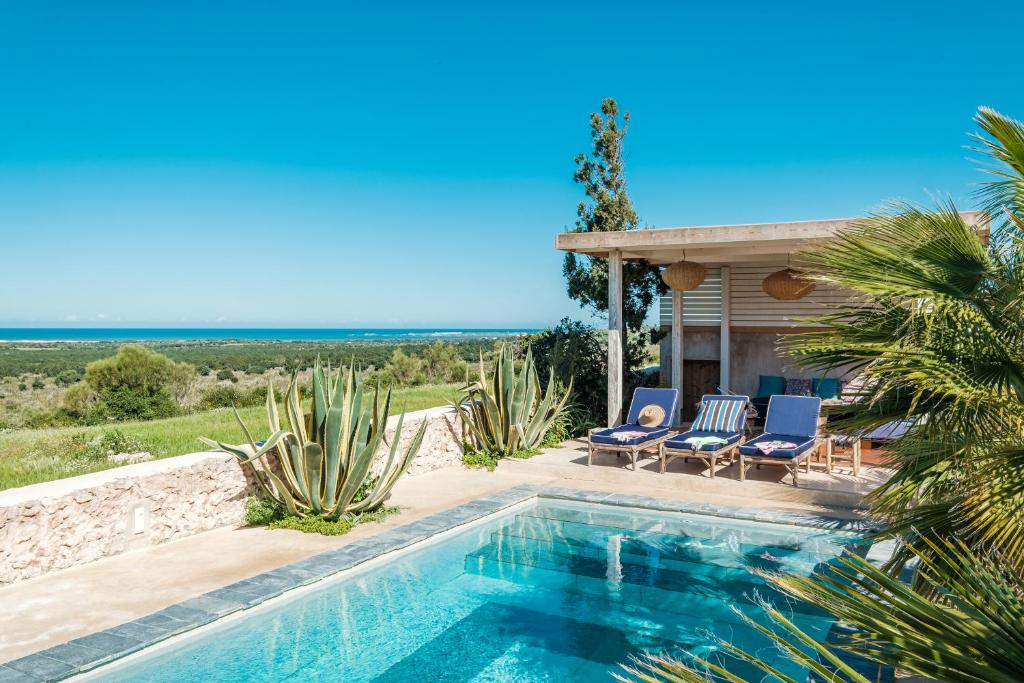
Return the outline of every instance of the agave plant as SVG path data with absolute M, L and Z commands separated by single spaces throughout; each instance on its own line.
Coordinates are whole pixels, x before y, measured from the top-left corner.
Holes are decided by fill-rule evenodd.
M 400 416 L 381 471 L 375 475 L 372 466 L 384 437 L 390 410 L 391 393 L 389 388 L 381 399 L 379 385 L 365 407 L 362 382 L 357 379 L 353 368 L 325 369 L 318 358 L 313 367 L 311 413 L 303 412 L 297 376 L 292 376 L 285 397 L 285 415 L 288 429 L 282 429 L 273 385 L 268 386 L 266 407 L 271 435 L 264 443 L 258 445 L 236 410 L 235 414 L 248 444 L 231 445 L 204 438 L 203 442 L 236 456 L 253 474 L 264 493 L 296 516 L 317 516 L 327 520 L 375 509 L 385 501 L 400 476 L 405 472 L 421 445 L 426 425 L 422 425 L 401 455 L 399 449 L 404 413 Z
M 518 451 L 535 449 L 540 445 L 547 431 L 564 410 L 571 392 L 571 385 L 563 392 L 558 391 L 552 370 L 543 396 L 531 350 L 527 351 L 525 360 L 519 374 L 515 372 L 512 346 L 502 344 L 490 377 L 486 373 L 482 355 L 479 366 L 479 379 L 466 386 L 464 395 L 454 407 L 462 419 L 466 435 L 467 445 L 476 450 L 503 457 Z

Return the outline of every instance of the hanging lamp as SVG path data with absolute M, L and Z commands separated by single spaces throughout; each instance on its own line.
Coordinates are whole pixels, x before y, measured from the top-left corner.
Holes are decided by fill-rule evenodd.
M 787 268 L 768 275 L 762 282 L 762 288 L 765 293 L 775 299 L 783 301 L 791 301 L 798 300 L 806 296 L 815 289 L 815 283 L 803 277 L 802 273 L 791 268 L 791 258 L 787 257 Z
M 671 289 L 677 291 L 687 291 L 695 289 L 706 279 L 706 269 L 702 264 L 686 261 L 684 252 L 683 259 L 666 267 L 661 273 L 662 281 Z

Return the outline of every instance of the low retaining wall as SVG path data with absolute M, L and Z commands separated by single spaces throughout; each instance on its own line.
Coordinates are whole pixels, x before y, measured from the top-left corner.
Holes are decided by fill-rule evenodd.
M 7 584 L 134 549 L 242 522 L 245 499 L 255 488 L 235 458 L 217 451 L 178 456 L 0 492 L 0 584 Z M 461 462 L 460 427 L 452 409 L 438 408 L 406 414 L 400 446 L 404 446 L 423 421 L 428 421 L 423 443 L 408 472 L 414 475 Z M 385 435 L 391 441 L 397 418 L 390 419 Z

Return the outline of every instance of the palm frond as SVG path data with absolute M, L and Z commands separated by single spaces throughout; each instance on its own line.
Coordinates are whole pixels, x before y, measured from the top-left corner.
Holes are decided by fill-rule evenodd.
M 763 575 L 790 597 L 824 608 L 844 625 L 843 635 L 830 643 L 817 642 L 770 604 L 762 603 L 768 623 L 760 623 L 744 615 L 740 615 L 794 660 L 826 681 L 868 683 L 868 679 L 851 667 L 842 652 L 938 680 L 971 683 L 1007 683 L 1024 680 L 1024 581 L 1019 571 L 994 555 L 977 553 L 960 541 L 925 541 L 911 552 L 937 597 L 932 599 L 856 555 L 839 559 L 829 570 L 806 576 Z M 713 662 L 695 655 L 685 658 L 648 657 L 625 667 L 624 681 L 705 683 L 711 680 L 742 680 L 729 673 L 729 662 Z M 790 680 L 767 663 L 719 639 L 717 644 L 727 653 L 783 681 Z

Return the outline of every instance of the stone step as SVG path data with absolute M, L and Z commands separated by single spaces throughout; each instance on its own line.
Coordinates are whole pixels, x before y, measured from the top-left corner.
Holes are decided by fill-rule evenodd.
M 792 603 L 791 610 L 806 615 L 824 615 L 823 611 L 810 605 L 793 602 L 777 590 L 745 571 L 720 568 L 714 573 L 707 571 L 700 573 L 660 568 L 632 562 L 609 562 L 605 559 L 569 554 L 560 554 L 538 546 L 529 547 L 489 543 L 466 556 L 464 566 L 466 571 L 520 583 L 542 580 L 546 586 L 554 579 L 564 589 L 577 590 L 581 583 L 591 590 L 603 595 L 629 593 L 641 598 L 644 605 L 672 604 L 681 601 L 688 606 L 696 597 L 704 609 L 720 610 L 722 604 L 756 604 L 755 595 L 781 604 Z M 655 591 L 645 598 L 633 588 Z M 541 572 L 550 572 L 566 577 L 560 580 Z M 587 579 L 598 583 L 588 586 Z
M 518 547 L 531 545 L 541 547 L 559 555 L 586 557 L 608 562 L 609 553 L 614 553 L 619 561 L 651 567 L 703 574 L 729 570 L 746 574 L 752 569 L 808 574 L 816 568 L 823 568 L 824 564 L 815 565 L 811 559 L 767 556 L 760 548 L 746 549 L 738 553 L 732 551 L 691 545 L 673 546 L 669 544 L 652 543 L 648 540 L 614 536 L 593 541 L 542 535 L 533 531 L 514 528 L 504 528 L 490 534 L 489 541 L 499 547 L 513 551 Z
M 842 547 L 830 545 L 827 549 L 818 544 L 819 550 L 805 550 L 797 544 L 771 542 L 770 537 L 762 536 L 756 539 L 767 543 L 754 543 L 735 535 L 723 534 L 715 538 L 711 538 L 649 530 L 632 530 L 624 526 L 617 527 L 526 515 L 518 515 L 500 527 L 499 531 L 506 535 L 587 546 L 606 546 L 610 539 L 619 538 L 624 545 L 628 542 L 631 552 L 684 559 L 697 559 L 726 566 L 741 567 L 754 566 L 765 569 L 780 569 L 807 574 L 821 563 L 823 557 L 829 559 L 843 552 Z

